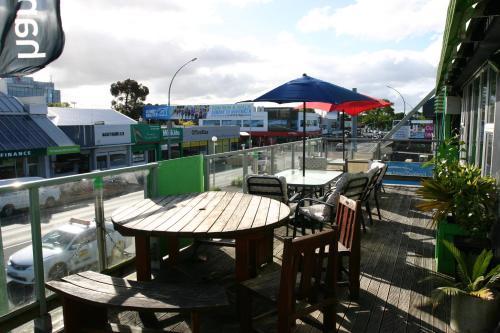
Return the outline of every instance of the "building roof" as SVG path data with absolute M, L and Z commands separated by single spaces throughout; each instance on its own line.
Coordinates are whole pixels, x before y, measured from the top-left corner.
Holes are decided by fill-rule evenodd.
M 18 100 L 14 97 L 9 96 L 1 92 L 0 93 L 0 114 L 25 114 L 26 112 L 24 109 L 23 104 Z
M 136 124 L 137 122 L 129 117 L 111 109 L 90 109 L 68 108 L 48 107 L 48 117 L 54 124 L 58 126 L 93 125 L 97 124 L 114 125 L 119 125 Z
M 56 142 L 28 115 L 4 115 L 0 117 L 0 151 L 10 151 L 36 149 L 44 149 L 48 147 L 57 146 Z

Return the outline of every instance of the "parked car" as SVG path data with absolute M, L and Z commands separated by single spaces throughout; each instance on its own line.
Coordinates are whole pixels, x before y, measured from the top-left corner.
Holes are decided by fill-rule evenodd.
M 15 213 L 16 210 L 25 209 L 29 207 L 29 194 L 27 190 L 20 190 L 22 191 L 17 191 L 0 194 L 0 215 L 5 216 L 10 216 Z M 50 186 L 40 188 L 39 195 L 39 200 L 40 204 L 46 207 L 54 207 L 59 200 L 61 195 L 60 189 L 57 187 Z M 22 177 L 20 178 L 0 180 L 0 186 L 7 185 L 18 184 L 45 179 L 41 177 Z
M 57 279 L 72 273 L 89 269 L 96 268 L 98 257 L 98 252 L 96 234 L 96 225 L 94 221 L 86 221 L 72 218 L 69 223 L 63 224 L 42 236 L 42 244 L 44 275 L 46 281 Z M 32 246 L 30 245 L 16 252 L 9 258 L 7 266 L 7 274 L 10 279 L 20 284 L 28 285 L 32 285 L 34 281 L 33 259 Z M 126 239 L 113 229 L 113 225 L 109 222 L 105 222 L 106 234 L 106 254 L 109 260 L 113 260 L 119 257 L 125 257 L 129 255 L 125 251 L 127 244 Z

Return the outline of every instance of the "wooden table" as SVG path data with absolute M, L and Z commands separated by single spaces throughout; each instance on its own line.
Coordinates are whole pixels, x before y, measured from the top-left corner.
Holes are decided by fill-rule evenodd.
M 113 213 L 111 218 L 116 230 L 125 236 L 135 236 L 137 279 L 143 281 L 151 280 L 150 236 L 167 237 L 169 260 L 174 261 L 178 252 L 178 241 L 180 237 L 195 238 L 218 238 L 235 239 L 236 261 L 235 265 L 236 279 L 241 282 L 255 275 L 256 269 L 256 243 L 266 238 L 273 229 L 282 225 L 286 224 L 290 211 L 288 206 L 276 200 L 258 196 L 240 193 L 211 191 L 207 192 L 168 196 L 151 199 L 145 199 L 133 202 L 126 206 L 119 208 Z
M 288 170 L 282 171 L 275 174 L 275 176 L 280 177 L 285 177 L 288 186 L 294 188 L 306 188 L 310 190 L 314 193 L 318 189 L 321 191 L 328 185 L 332 182 L 337 179 L 342 175 L 343 171 L 316 170 L 306 170 L 304 178 L 303 171 L 296 169 L 290 169 Z

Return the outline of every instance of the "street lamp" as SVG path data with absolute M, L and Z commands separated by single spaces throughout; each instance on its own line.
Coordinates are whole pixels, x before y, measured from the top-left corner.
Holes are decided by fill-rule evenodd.
M 403 112 L 405 116 L 406 114 L 406 102 L 402 94 L 396 89 L 388 85 L 385 86 L 393 90 L 402 98 L 403 102 Z
M 188 61 L 178 68 L 178 69 L 174 74 L 170 82 L 168 92 L 168 111 L 170 114 L 170 118 L 171 118 L 172 114 L 170 111 L 170 98 L 171 88 L 174 80 L 177 74 L 186 66 L 190 63 L 196 61 L 197 57 L 194 58 Z M 170 139 L 172 128 L 172 119 L 170 119 L 169 120 L 167 125 L 168 133 L 167 137 L 168 153 L 168 159 L 171 159 L 171 148 Z
M 215 189 L 215 175 L 216 171 L 215 166 L 215 158 L 212 158 L 213 168 L 213 182 L 212 189 Z M 218 138 L 215 136 L 214 135 L 211 139 L 213 143 L 213 154 L 216 154 L 216 145 Z

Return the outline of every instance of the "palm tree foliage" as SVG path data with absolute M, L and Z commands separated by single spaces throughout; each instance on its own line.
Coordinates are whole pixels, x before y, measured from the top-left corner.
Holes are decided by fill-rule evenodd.
M 435 289 L 432 293 L 431 300 L 434 305 L 439 304 L 445 296 L 467 295 L 480 298 L 484 300 L 494 300 L 494 288 L 498 286 L 500 281 L 500 264 L 488 271 L 493 255 L 492 250 L 483 250 L 475 260 L 472 265 L 468 264 L 467 259 L 464 254 L 459 251 L 451 242 L 444 240 L 445 245 L 454 257 L 457 263 L 459 282 L 453 282 L 448 279 L 433 277 L 432 278 L 441 280 L 442 286 Z

